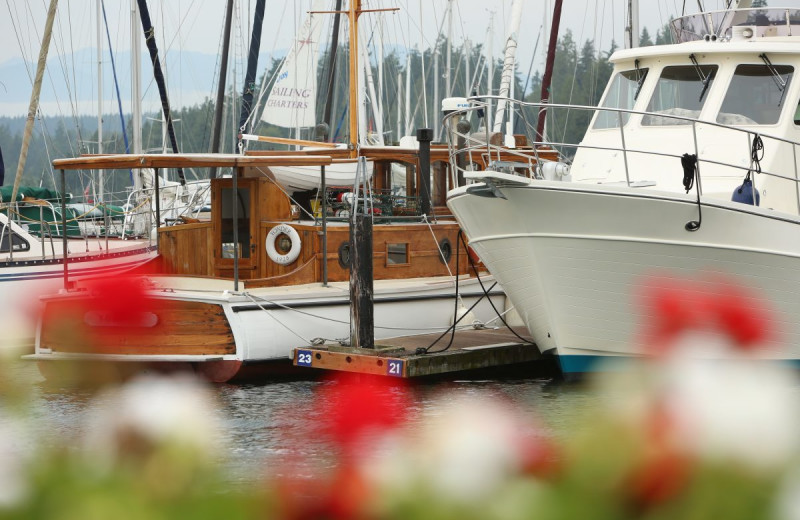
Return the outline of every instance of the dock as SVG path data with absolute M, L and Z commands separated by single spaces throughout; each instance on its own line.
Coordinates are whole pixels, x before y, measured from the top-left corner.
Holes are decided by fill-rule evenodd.
M 542 355 L 524 327 L 513 327 L 514 332 L 523 338 L 524 342 L 507 328 L 489 329 L 464 329 L 456 332 L 451 345 L 449 333 L 435 344 L 431 344 L 442 334 L 430 334 L 398 337 L 380 340 L 373 349 L 355 348 L 337 345 L 325 345 L 295 349 L 293 360 L 294 366 L 333 371 L 341 371 L 372 375 L 380 375 L 404 379 L 437 378 L 496 375 L 526 377 L 551 375 L 557 373 L 557 366 L 552 356 Z M 420 349 L 428 348 L 427 354 Z

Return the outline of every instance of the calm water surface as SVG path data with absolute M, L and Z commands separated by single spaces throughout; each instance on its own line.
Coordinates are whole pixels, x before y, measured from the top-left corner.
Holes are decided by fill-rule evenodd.
M 300 454 L 307 461 L 317 466 L 325 466 L 329 460 L 329 448 L 315 432 L 315 401 L 320 386 L 332 383 L 313 381 L 293 381 L 243 385 L 221 385 L 212 387 L 223 422 L 223 436 L 220 451 L 226 453 L 232 481 L 250 481 L 276 468 L 269 468 L 270 461 L 288 453 Z M 478 399 L 482 396 L 501 396 L 514 404 L 517 413 L 526 418 L 536 418 L 545 431 L 556 437 L 564 435 L 575 417 L 599 403 L 602 398 L 578 386 L 552 382 L 547 379 L 528 379 L 524 380 L 470 381 L 415 385 L 411 391 L 413 412 L 416 417 L 434 415 L 451 401 L 465 397 Z M 31 402 L 29 408 L 34 438 L 81 438 L 85 420 L 95 397 L 93 393 L 55 388 L 46 384 L 34 364 L 20 363 L 11 370 L 30 387 Z

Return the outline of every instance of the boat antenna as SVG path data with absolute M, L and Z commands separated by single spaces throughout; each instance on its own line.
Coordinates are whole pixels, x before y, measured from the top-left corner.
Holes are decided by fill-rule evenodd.
M 158 87 L 162 108 L 173 153 L 177 154 L 179 153 L 177 141 L 174 129 L 165 81 L 158 54 L 154 28 L 152 24 L 146 0 L 137 0 L 143 29 L 147 46 L 151 59 L 153 67 L 154 78 Z M 177 169 L 180 185 L 185 186 L 185 178 L 182 167 Z

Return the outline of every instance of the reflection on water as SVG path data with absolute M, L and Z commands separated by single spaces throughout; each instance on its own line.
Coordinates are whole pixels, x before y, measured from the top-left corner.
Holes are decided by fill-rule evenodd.
M 333 464 L 329 445 L 321 439 L 316 427 L 319 423 L 315 400 L 319 386 L 332 384 L 324 381 L 290 381 L 247 385 L 220 385 L 213 387 L 224 422 L 220 442 L 220 455 L 227 458 L 231 479 L 235 482 L 254 482 L 267 473 L 280 473 L 280 468 L 269 467 L 270 462 L 292 453 L 316 467 L 326 467 Z M 546 379 L 496 381 L 459 381 L 447 383 L 420 384 L 411 388 L 411 429 L 425 417 L 437 416 L 455 400 L 484 397 L 488 395 L 502 397 L 515 405 L 514 409 L 526 419 L 537 418 L 545 432 L 557 437 L 565 435 L 576 418 L 600 401 L 601 397 L 590 393 L 579 386 L 551 382 Z M 32 439 L 44 437 L 46 443 L 69 438 L 77 440 L 83 438 L 89 404 L 96 395 L 90 392 L 53 388 L 46 384 L 34 364 L 20 363 L 12 368 L 12 374 L 31 390 L 28 413 Z

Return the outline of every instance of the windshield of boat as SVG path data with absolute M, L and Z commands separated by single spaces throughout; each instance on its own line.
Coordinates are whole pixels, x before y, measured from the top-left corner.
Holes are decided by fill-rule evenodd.
M 778 121 L 785 98 L 785 94 L 793 74 L 793 67 L 784 65 L 776 65 L 772 66 L 751 64 L 742 64 L 737 67 L 734 74 L 717 118 L 718 123 L 733 125 L 756 125 L 774 124 Z
M 713 82 L 718 68 L 716 65 L 689 65 L 685 66 L 674 66 L 664 67 L 646 111 L 690 118 L 698 118 L 708 96 L 706 94 Z M 682 125 L 691 123 L 686 120 L 653 116 L 645 116 L 641 123 L 646 126 Z
M 629 110 L 633 109 L 634 105 L 648 72 L 648 68 L 638 68 L 631 70 L 623 71 L 616 74 L 613 79 L 606 95 L 599 107 L 604 108 L 616 108 Z M 597 129 L 618 128 L 621 120 L 623 125 L 627 123 L 630 114 L 611 111 L 598 111 L 593 128 Z

